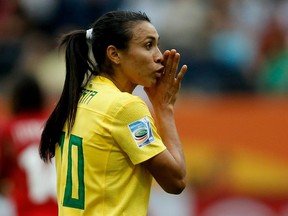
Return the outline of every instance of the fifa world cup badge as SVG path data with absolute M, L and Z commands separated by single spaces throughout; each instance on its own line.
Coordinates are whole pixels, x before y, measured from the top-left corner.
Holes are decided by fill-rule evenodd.
M 154 137 L 152 131 L 150 122 L 147 116 L 143 118 L 138 120 L 128 125 L 129 129 L 136 144 L 139 148 L 149 144 L 154 141 Z

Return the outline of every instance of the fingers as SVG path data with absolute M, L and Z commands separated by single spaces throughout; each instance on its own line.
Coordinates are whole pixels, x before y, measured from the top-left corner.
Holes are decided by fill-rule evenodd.
M 188 67 L 187 69 L 187 65 L 183 65 L 181 69 L 176 78 L 176 83 L 178 86 L 181 82 L 184 76 L 187 71 Z
M 170 76 L 171 75 L 174 79 L 177 73 L 180 60 L 180 54 L 178 53 L 175 53 L 174 58 L 173 60 L 172 58 L 172 64 Z M 174 51 L 176 52 L 176 50 Z
M 163 53 L 163 57 L 164 61 L 163 59 L 163 65 L 166 65 L 168 58 L 170 54 L 170 52 L 171 51 L 167 50 Z
M 180 61 L 180 54 L 174 49 L 170 50 L 172 51 L 166 50 L 163 54 L 163 63 L 165 66 L 164 77 L 165 77 L 164 79 L 168 81 L 173 82 L 176 80 L 176 83 L 179 84 L 184 76 L 187 70 L 187 66 L 185 65 L 182 66 L 181 69 L 178 74 L 177 74 Z
M 165 67 L 164 76 L 165 80 L 171 80 L 171 77 L 175 77 L 175 73 L 177 73 L 173 70 L 175 70 L 175 56 L 177 59 L 176 54 L 176 50 L 172 49 L 173 50 L 163 53 L 166 55 L 164 59 L 164 63 Z

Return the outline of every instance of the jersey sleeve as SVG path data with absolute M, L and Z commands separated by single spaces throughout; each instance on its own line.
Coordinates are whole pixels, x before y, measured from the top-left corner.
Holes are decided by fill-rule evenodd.
M 137 97 L 132 98 L 134 99 L 128 101 L 120 106 L 116 113 L 111 132 L 113 137 L 116 142 L 120 147 L 129 157 L 133 164 L 137 164 L 145 161 L 149 159 L 158 154 L 166 149 L 166 147 L 163 143 L 159 135 L 155 126 L 154 121 L 151 115 L 147 106 L 144 101 Z

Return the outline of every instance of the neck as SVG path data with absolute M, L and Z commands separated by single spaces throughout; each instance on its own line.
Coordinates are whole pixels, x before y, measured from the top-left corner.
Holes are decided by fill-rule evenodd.
M 133 93 L 131 92 L 133 92 L 137 85 L 133 84 L 132 83 L 128 81 L 123 79 L 119 79 L 118 77 L 109 75 L 107 74 L 102 74 L 100 75 L 112 81 L 117 88 L 121 91 L 123 92 L 127 92 L 131 94 Z

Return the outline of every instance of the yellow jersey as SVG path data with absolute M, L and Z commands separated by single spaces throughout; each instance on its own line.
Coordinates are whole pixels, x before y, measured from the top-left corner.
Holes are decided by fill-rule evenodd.
M 157 132 L 152 118 L 148 108 L 144 101 L 138 97 L 121 91 L 108 79 L 101 76 L 96 76 L 83 90 L 78 105 L 75 122 L 70 134 L 67 133 L 67 123 L 65 126 L 55 153 L 57 176 L 57 191 L 59 216 L 139 216 L 147 215 L 148 204 L 149 200 L 152 178 L 151 174 L 147 171 L 141 163 L 164 151 L 166 148 Z

